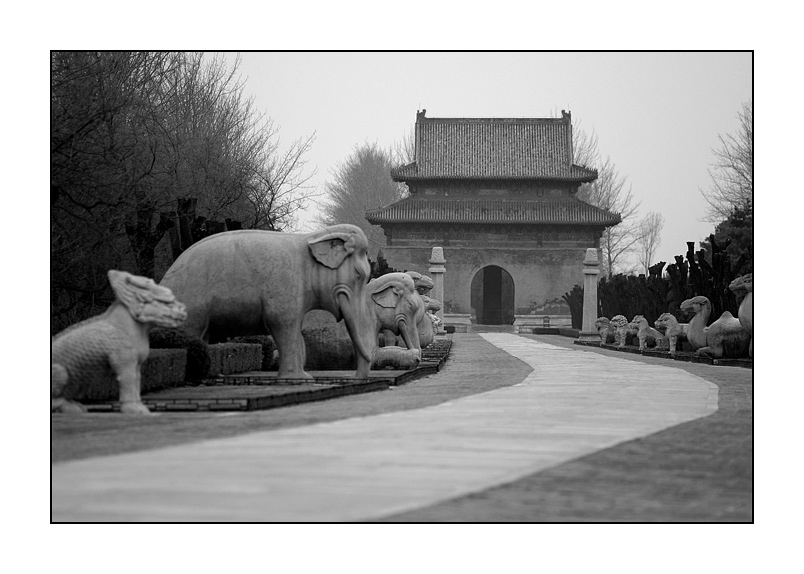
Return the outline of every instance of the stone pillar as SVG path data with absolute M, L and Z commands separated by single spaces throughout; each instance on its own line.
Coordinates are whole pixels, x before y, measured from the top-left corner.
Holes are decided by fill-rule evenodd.
M 598 298 L 597 293 L 599 269 L 599 262 L 598 249 L 594 248 L 588 248 L 583 262 L 584 284 L 583 317 L 579 340 L 600 340 L 599 336 L 595 328 L 595 322 L 597 318 L 597 304 Z
M 432 266 L 429 269 L 429 273 L 433 280 L 434 286 L 431 292 L 434 299 L 438 300 L 441 304 L 441 309 L 436 314 L 441 321 L 441 325 L 439 329 L 440 334 L 444 332 L 444 308 L 445 304 L 444 295 L 444 277 L 446 260 L 444 259 L 442 247 L 433 247 L 429 261 Z

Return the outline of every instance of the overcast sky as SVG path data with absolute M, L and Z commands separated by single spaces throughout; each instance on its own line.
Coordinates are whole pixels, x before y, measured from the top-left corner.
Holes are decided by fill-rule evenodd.
M 574 128 L 596 133 L 600 154 L 609 156 L 632 188 L 636 201 L 641 201 L 639 217 L 656 210 L 666 218 L 656 260 L 673 261 L 673 256 L 685 253 L 687 241 L 700 241 L 713 231 L 713 225 L 702 220 L 706 205 L 698 189 L 709 187 L 707 168 L 713 157 L 710 149 L 718 145 L 718 135 L 738 130 L 737 111 L 752 95 L 752 54 L 743 52 L 613 53 L 486 52 L 429 53 L 245 52 L 239 70 L 245 80 L 245 93 L 254 96 L 256 106 L 275 121 L 283 145 L 315 132 L 317 137 L 308 158 L 310 169 L 318 168 L 313 182 L 322 190 L 332 171 L 359 144 L 368 141 L 387 148 L 412 130 L 417 110 L 426 108 L 428 117 L 558 117 L 562 109 L 571 111 Z M 226 53 L 227 59 L 233 60 L 236 53 Z

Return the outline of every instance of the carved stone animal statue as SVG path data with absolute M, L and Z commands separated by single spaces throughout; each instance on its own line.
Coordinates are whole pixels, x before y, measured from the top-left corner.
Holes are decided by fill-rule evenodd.
M 743 297 L 738 312 L 738 319 L 742 327 L 746 329 L 751 335 L 749 346 L 749 356 L 753 358 L 753 273 L 749 273 L 733 280 L 729 286 L 729 289 L 739 296 L 743 293 Z
M 424 276 L 417 272 L 410 271 L 406 273 L 413 278 L 416 290 L 424 302 L 425 314 L 419 322 L 417 326 L 419 332 L 421 347 L 425 348 L 431 344 L 437 334 L 439 322 L 434 314 L 441 309 L 441 303 L 437 300 L 429 297 L 429 293 L 434 286 L 433 280 L 429 276 Z
M 687 337 L 689 342 L 696 351 L 697 355 L 715 358 L 739 358 L 747 356 L 750 343 L 751 335 L 730 312 L 726 311 L 711 326 L 705 327 L 712 310 L 711 302 L 705 296 L 696 296 L 681 303 L 681 309 L 686 312 L 693 312 L 695 316 L 690 320 L 687 332 Z
M 146 415 L 150 411 L 141 401 L 141 367 L 150 353 L 148 334 L 153 326 L 172 328 L 179 327 L 186 318 L 185 306 L 177 301 L 170 289 L 158 285 L 151 279 L 111 269 L 107 276 L 117 299 L 105 313 L 72 326 L 56 335 L 52 340 L 51 412 L 85 412 L 86 408 L 75 399 L 92 386 L 118 383 L 119 389 L 120 412 Z
M 285 233 L 257 230 L 242 230 L 219 233 L 201 240 L 182 253 L 166 273 L 160 284 L 170 288 L 186 305 L 188 315 L 185 330 L 210 342 L 224 341 L 226 337 L 271 334 L 279 352 L 278 377 L 311 379 L 304 369 L 305 345 L 301 330 L 305 312 L 314 309 L 323 309 L 333 314 L 337 321 L 344 320 L 355 350 L 358 378 L 367 378 L 377 338 L 370 332 L 364 296 L 370 273 L 370 266 L 367 256 L 368 243 L 362 230 L 354 225 L 343 224 L 331 226 L 311 233 Z
M 637 337 L 639 344 L 639 349 L 643 350 L 647 348 L 650 341 L 658 350 L 667 349 L 668 341 L 666 337 L 660 332 L 650 326 L 646 318 L 641 315 L 635 315 L 631 323 L 632 328 L 637 328 Z
M 375 353 L 372 364 L 372 369 L 381 369 L 390 368 L 396 370 L 408 370 L 416 368 L 421 361 L 420 354 L 416 349 L 412 349 L 396 346 L 386 346 L 378 349 Z
M 678 342 L 686 340 L 686 326 L 679 323 L 675 316 L 670 313 L 664 313 L 657 318 L 654 324 L 657 329 L 664 329 L 664 335 L 667 339 L 669 344 L 669 353 L 675 356 Z
M 419 325 L 425 317 L 424 302 L 416 291 L 413 279 L 406 273 L 389 273 L 369 282 L 366 288 L 366 315 L 369 319 L 369 327 L 375 341 L 382 332 L 386 341 L 396 341 L 396 337 L 400 336 L 406 348 L 412 351 L 420 358 L 422 347 L 419 334 Z M 386 347 L 396 346 L 386 344 Z
M 634 329 L 624 315 L 615 315 L 611 320 L 611 324 L 615 330 L 615 344 L 620 347 L 625 347 L 628 335 L 633 333 Z
M 602 344 L 615 343 L 616 329 L 608 318 L 604 317 L 599 317 L 595 322 L 595 327 L 600 336 Z

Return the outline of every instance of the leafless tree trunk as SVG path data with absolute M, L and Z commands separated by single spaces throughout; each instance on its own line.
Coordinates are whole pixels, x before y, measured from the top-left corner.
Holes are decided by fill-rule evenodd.
M 651 211 L 640 223 L 640 233 L 638 242 L 638 246 L 640 257 L 640 264 L 643 269 L 646 276 L 649 276 L 649 269 L 653 263 L 653 259 L 658 248 L 661 243 L 661 234 L 664 224 L 664 217 L 659 213 Z

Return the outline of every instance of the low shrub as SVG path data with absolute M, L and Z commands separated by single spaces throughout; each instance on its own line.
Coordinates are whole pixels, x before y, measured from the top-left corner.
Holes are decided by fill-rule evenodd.
M 225 375 L 257 370 L 261 368 L 263 360 L 263 348 L 261 344 L 223 343 L 219 344 L 208 345 L 208 352 L 210 363 L 209 372 L 211 376 Z
M 302 332 L 306 348 L 305 370 L 311 371 L 318 370 L 353 370 L 357 367 L 353 344 L 344 323 L 335 321 L 335 317 L 325 311 L 309 311 L 305 317 Z
M 189 334 L 180 329 L 154 328 L 149 335 L 149 341 L 151 349 L 183 349 L 187 350 L 185 380 L 189 382 L 199 382 L 208 377 L 210 370 L 210 361 L 207 343 L 200 338 Z
M 246 336 L 236 337 L 229 340 L 230 343 L 251 344 L 259 344 L 262 348 L 262 362 L 260 370 L 265 371 L 274 371 L 278 370 L 278 362 L 274 357 L 274 353 L 276 346 L 272 337 L 268 335 L 258 335 L 256 336 Z
M 187 355 L 187 349 L 152 349 L 141 370 L 141 392 L 143 393 L 176 386 L 184 382 L 186 377 Z
M 151 349 L 148 358 L 141 367 L 141 380 L 140 391 L 144 393 L 181 385 L 185 379 L 185 371 L 187 360 L 187 352 L 183 349 Z M 70 398 L 88 404 L 119 400 L 119 385 L 111 368 L 89 374 L 75 384 L 70 383 L 71 389 Z

